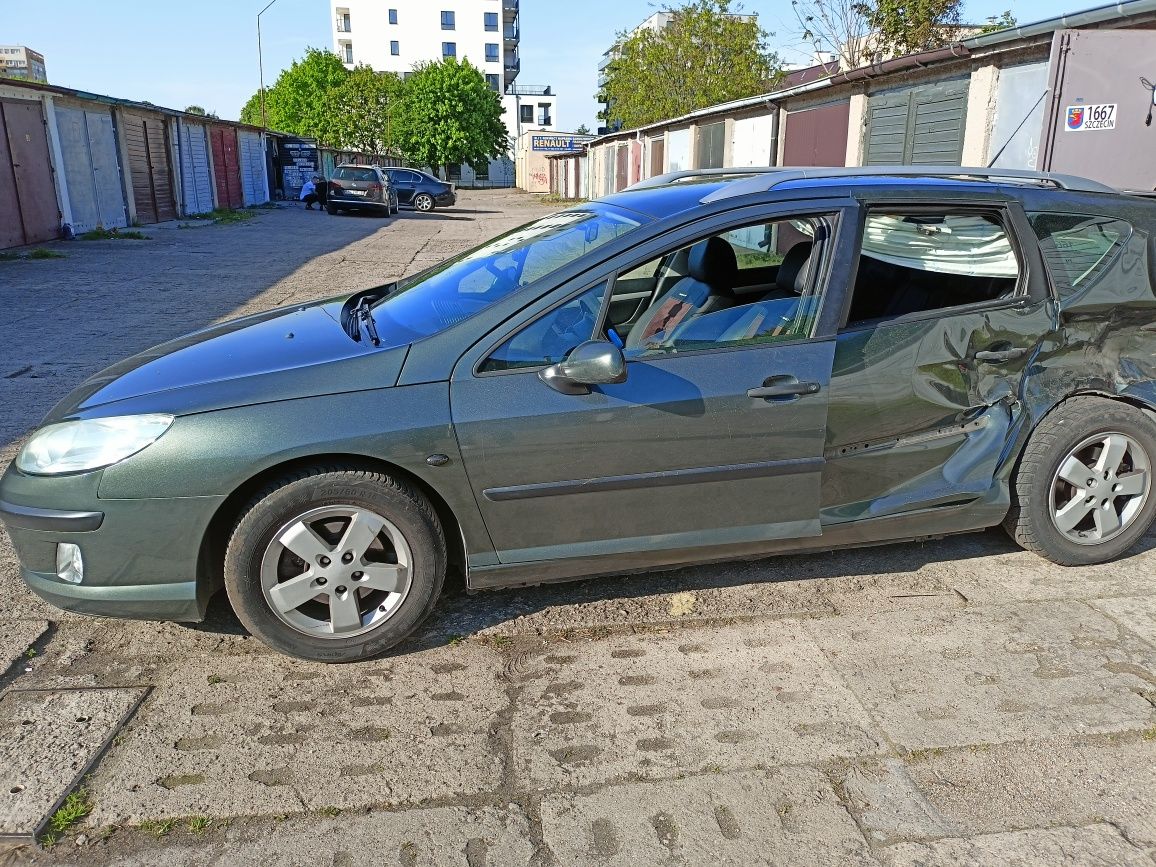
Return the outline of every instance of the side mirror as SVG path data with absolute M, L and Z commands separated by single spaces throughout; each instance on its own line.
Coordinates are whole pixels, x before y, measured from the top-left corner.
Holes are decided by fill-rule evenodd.
M 626 361 L 621 349 L 614 344 L 603 340 L 592 340 L 580 344 L 571 351 L 566 359 L 539 372 L 539 378 L 546 384 L 563 394 L 576 395 L 589 394 L 591 385 L 611 384 L 624 382 L 627 377 Z

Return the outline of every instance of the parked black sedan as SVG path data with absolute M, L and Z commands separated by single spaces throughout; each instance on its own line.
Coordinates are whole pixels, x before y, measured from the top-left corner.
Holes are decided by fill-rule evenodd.
M 445 182 L 423 171 L 405 168 L 392 168 L 387 170 L 393 185 L 397 191 L 399 202 L 422 212 L 432 211 L 436 207 L 448 207 L 456 204 L 456 189 L 454 184 Z
M 738 171 L 667 175 L 634 189 L 543 217 L 403 280 L 223 323 L 156 347 L 92 377 L 53 409 L 0 480 L 0 509 L 28 587 L 56 606 L 89 614 L 196 621 L 222 585 L 243 625 L 276 650 L 314 660 L 347 661 L 380 654 L 409 635 L 433 609 L 452 564 L 472 591 L 685 564 L 938 537 L 1000 525 L 1027 549 L 1065 567 L 1102 563 L 1127 554 L 1156 520 L 1152 478 L 1156 463 L 1156 202 L 1081 179 L 1008 170 L 916 167 Z

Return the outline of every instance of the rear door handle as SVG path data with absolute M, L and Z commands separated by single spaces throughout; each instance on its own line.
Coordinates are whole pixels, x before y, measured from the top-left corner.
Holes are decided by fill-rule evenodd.
M 975 359 L 978 362 L 989 363 L 1002 363 L 1017 360 L 1025 355 L 1028 350 L 1021 348 L 1014 348 L 1005 350 L 984 350 L 975 352 Z
M 765 399 L 790 398 L 818 393 L 820 389 L 820 384 L 816 382 L 801 382 L 793 377 L 776 376 L 767 378 L 762 386 L 748 389 L 746 393 L 749 398 Z

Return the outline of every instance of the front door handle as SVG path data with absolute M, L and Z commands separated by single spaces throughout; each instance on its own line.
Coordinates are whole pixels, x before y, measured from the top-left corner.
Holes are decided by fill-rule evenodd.
M 985 363 L 1003 363 L 1017 360 L 1025 355 L 1028 350 L 1021 348 L 1014 348 L 1005 350 L 984 350 L 975 352 L 975 361 Z
M 765 379 L 762 386 L 748 389 L 746 393 L 749 398 L 766 399 L 791 398 L 818 393 L 820 389 L 820 384 L 816 382 L 801 382 L 792 376 L 776 376 Z

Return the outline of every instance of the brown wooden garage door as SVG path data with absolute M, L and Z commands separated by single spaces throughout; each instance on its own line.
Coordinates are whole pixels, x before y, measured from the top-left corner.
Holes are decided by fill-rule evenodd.
M 174 198 L 172 176 L 169 159 L 168 137 L 165 118 L 131 114 L 123 114 L 122 119 L 137 220 L 142 223 L 154 223 L 176 219 L 177 215 Z
M 40 103 L 36 101 L 1 99 L 0 104 L 0 248 L 19 246 L 57 238 L 60 230 L 60 216 L 49 155 L 45 124 Z

